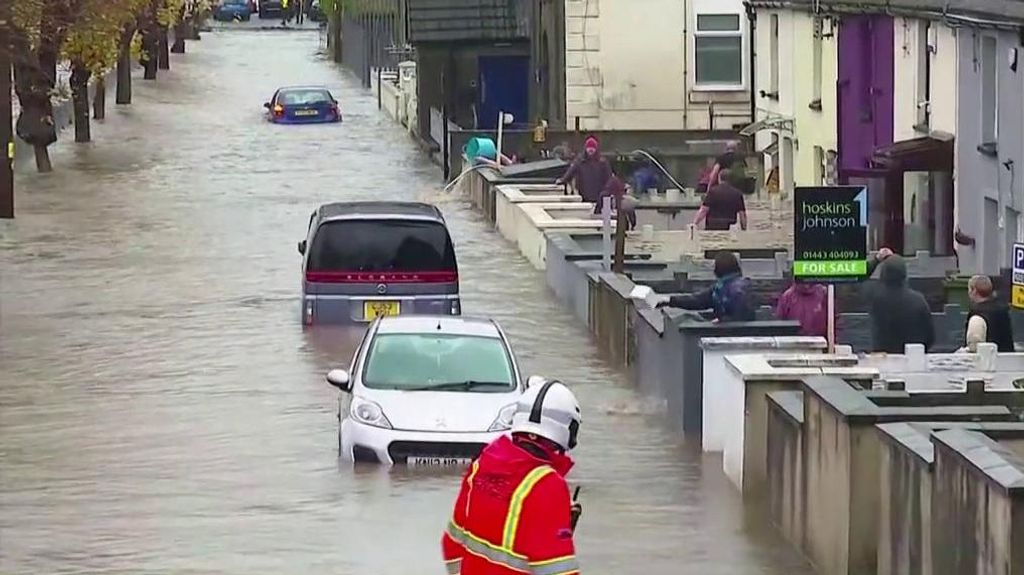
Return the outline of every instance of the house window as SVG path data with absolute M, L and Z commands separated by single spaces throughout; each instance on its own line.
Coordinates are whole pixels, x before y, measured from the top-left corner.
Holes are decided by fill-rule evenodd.
M 697 22 L 694 38 L 695 48 L 695 71 L 696 85 L 702 87 L 722 87 L 726 89 L 741 89 L 743 85 L 743 37 L 740 14 L 698 14 L 696 18 Z
M 779 87 L 780 58 L 779 51 L 779 14 L 772 14 L 770 20 L 770 92 L 767 96 L 774 99 L 778 99 Z
M 928 132 L 930 128 L 931 102 L 930 86 L 931 74 L 931 54 L 932 48 L 930 41 L 931 21 L 920 21 L 918 25 L 917 48 L 917 79 L 915 109 L 916 122 L 914 128 L 921 132 Z
M 997 47 L 996 38 L 989 36 L 984 36 L 982 40 L 982 55 L 981 62 L 982 74 L 981 81 L 982 99 L 981 114 L 982 144 L 996 144 L 998 137 L 998 133 L 997 58 Z
M 821 110 L 823 74 L 822 46 L 823 40 L 823 20 L 820 18 L 815 18 L 813 27 L 812 50 L 812 100 L 810 104 L 811 109 L 817 110 Z

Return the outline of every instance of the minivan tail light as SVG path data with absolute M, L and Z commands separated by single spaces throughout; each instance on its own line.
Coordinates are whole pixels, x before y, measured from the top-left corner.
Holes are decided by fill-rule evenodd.
M 391 284 L 414 283 L 454 283 L 458 281 L 458 272 L 440 271 L 402 272 L 359 272 L 337 271 L 324 272 L 306 271 L 305 278 L 307 282 L 316 283 L 380 283 Z

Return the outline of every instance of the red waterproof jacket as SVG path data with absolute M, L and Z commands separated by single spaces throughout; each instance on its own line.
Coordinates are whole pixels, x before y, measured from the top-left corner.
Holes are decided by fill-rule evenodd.
M 579 571 L 574 549 L 569 489 L 564 477 L 573 465 L 567 456 L 549 452 L 547 460 L 537 457 L 518 445 L 509 436 L 502 436 L 486 447 L 464 476 L 452 518 L 442 539 L 442 550 L 448 573 L 462 575 L 506 575 L 527 573 L 533 575 L 578 575 Z

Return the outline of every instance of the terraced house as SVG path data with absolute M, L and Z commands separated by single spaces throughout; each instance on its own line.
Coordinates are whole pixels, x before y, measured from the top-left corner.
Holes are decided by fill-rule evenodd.
M 1024 73 L 1017 62 L 1024 43 L 1024 3 L 1020 0 L 796 0 L 780 1 L 750 0 L 746 3 L 755 39 L 755 120 L 744 132 L 755 136 L 769 169 L 777 170 L 781 186 L 864 183 L 871 191 L 871 241 L 874 247 L 887 245 L 906 253 L 924 249 L 936 254 L 957 254 L 961 271 L 996 273 L 1009 265 L 1010 245 L 1023 234 L 1024 180 L 1019 172 L 1024 161 Z

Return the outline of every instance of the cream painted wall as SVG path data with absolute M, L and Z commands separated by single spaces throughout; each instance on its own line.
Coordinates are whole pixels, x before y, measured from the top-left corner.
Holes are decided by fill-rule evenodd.
M 919 58 L 921 42 L 927 41 L 933 52 L 928 56 L 931 60 L 930 98 L 931 108 L 930 130 L 956 134 L 957 92 L 957 43 L 955 30 L 936 21 L 931 22 L 931 38 L 921 39 L 923 31 L 920 20 L 905 18 L 896 18 L 894 26 L 894 139 L 898 141 L 923 136 L 922 132 L 915 131 L 913 127 L 917 122 Z
M 957 116 L 957 70 L 958 46 L 955 30 L 937 21 L 930 21 L 930 32 L 925 26 L 925 21 L 912 18 L 895 18 L 894 26 L 894 140 L 899 141 L 922 137 L 933 131 L 940 131 L 955 135 Z M 922 173 L 907 173 L 904 177 L 904 240 L 906 250 L 926 249 L 930 244 L 930 233 L 923 223 L 928 221 L 930 204 L 919 199 L 928 195 L 928 177 Z M 920 83 L 924 78 L 923 57 L 930 58 L 929 93 L 922 93 Z M 927 125 L 922 123 L 920 103 L 927 99 L 930 106 L 930 117 Z M 954 172 L 954 186 L 957 176 Z
M 758 97 L 759 120 L 772 113 L 793 119 L 793 133 L 767 129 L 757 135 L 758 150 L 771 145 L 773 133 L 778 135 L 780 140 L 779 160 L 782 168 L 780 178 L 785 192 L 798 185 L 817 185 L 818 168 L 815 147 L 820 147 L 823 153 L 837 148 L 836 103 L 837 60 L 836 37 L 821 39 L 821 111 L 813 110 L 809 107 L 815 96 L 813 47 L 814 21 L 811 14 L 783 9 L 773 10 L 758 10 L 756 33 L 756 89 Z M 778 100 L 760 95 L 760 91 L 771 92 L 770 80 L 773 63 L 771 46 L 773 14 L 779 16 L 778 51 Z M 826 20 L 823 29 L 827 36 L 830 28 Z M 772 162 L 766 157 L 766 166 L 769 170 Z M 792 139 L 791 145 L 787 145 L 786 138 Z
M 749 86 L 726 92 L 705 92 L 693 89 L 693 39 L 687 31 L 695 26 L 695 10 L 738 13 L 744 30 L 748 29 L 742 0 L 645 0 L 644 10 L 637 10 L 633 2 L 606 0 L 566 0 L 566 52 L 567 120 L 571 127 L 579 116 L 582 129 L 711 129 L 709 103 L 714 102 L 715 128 L 726 129 L 749 122 Z M 744 41 L 744 57 L 749 52 Z

